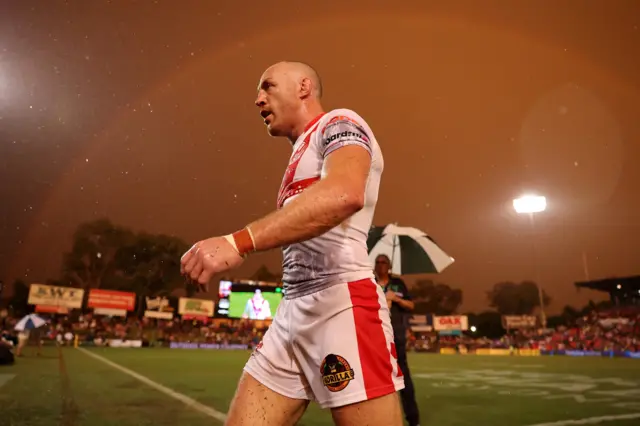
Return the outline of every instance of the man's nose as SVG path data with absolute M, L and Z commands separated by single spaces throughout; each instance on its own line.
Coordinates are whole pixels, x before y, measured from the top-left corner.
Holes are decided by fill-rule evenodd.
M 263 95 L 261 94 L 259 94 L 255 101 L 255 105 L 258 107 L 261 107 L 265 105 L 266 103 Z

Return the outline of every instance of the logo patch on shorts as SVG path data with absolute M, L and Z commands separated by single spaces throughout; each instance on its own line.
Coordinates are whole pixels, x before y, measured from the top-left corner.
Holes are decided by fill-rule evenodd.
M 338 392 L 346 388 L 350 381 L 354 379 L 354 371 L 346 359 L 341 356 L 333 354 L 328 354 L 323 360 L 320 369 L 324 386 L 331 392 Z
M 260 341 L 255 347 L 252 351 L 250 356 L 255 356 L 255 355 L 263 346 L 263 341 Z

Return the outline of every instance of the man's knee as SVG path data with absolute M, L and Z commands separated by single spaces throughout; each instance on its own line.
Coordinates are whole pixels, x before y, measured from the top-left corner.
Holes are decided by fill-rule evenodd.
M 267 425 L 284 426 L 295 425 L 304 413 L 309 401 L 289 398 L 272 390 L 258 381 L 247 372 L 243 372 L 229 410 L 225 425 L 229 426 L 252 425 L 258 426 Z

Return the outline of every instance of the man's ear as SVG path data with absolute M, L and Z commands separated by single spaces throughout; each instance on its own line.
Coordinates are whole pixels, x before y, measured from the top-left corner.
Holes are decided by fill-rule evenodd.
M 311 96 L 312 94 L 313 88 L 311 79 L 307 77 L 304 77 L 301 82 L 300 85 L 300 97 L 302 98 L 306 98 Z

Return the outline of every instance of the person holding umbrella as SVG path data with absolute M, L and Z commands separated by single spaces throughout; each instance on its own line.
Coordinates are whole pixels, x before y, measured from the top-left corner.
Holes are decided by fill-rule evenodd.
M 36 342 L 37 350 L 37 356 L 41 355 L 42 342 L 40 333 L 38 329 L 46 324 L 46 320 L 35 314 L 29 314 L 22 318 L 16 325 L 14 329 L 19 332 L 18 337 L 18 346 L 16 350 L 16 356 L 22 356 L 22 351 L 31 336 Z
M 406 348 L 407 341 L 406 336 L 409 324 L 409 314 L 415 307 L 407 288 L 403 280 L 390 274 L 391 262 L 388 256 L 380 253 L 375 259 L 375 273 L 378 284 L 382 287 L 385 293 L 390 312 L 393 331 L 397 362 L 401 372 L 404 377 L 405 388 L 400 391 L 404 413 L 409 426 L 419 426 L 419 412 L 415 397 L 415 392 L 407 361 Z
M 384 289 L 389 307 L 394 336 L 398 364 L 400 371 L 404 376 L 405 388 L 400 392 L 405 416 L 410 426 L 419 426 L 419 413 L 416 401 L 414 388 L 407 362 L 406 349 L 406 335 L 409 324 L 409 313 L 415 308 L 405 284 L 400 278 L 389 274 L 392 269 L 397 275 L 418 274 L 430 274 L 439 273 L 454 263 L 454 259 L 441 249 L 429 235 L 419 229 L 412 227 L 399 226 L 395 224 L 388 224 L 384 226 L 375 226 L 370 229 L 367 240 L 370 261 L 375 263 L 375 272 L 379 285 Z

